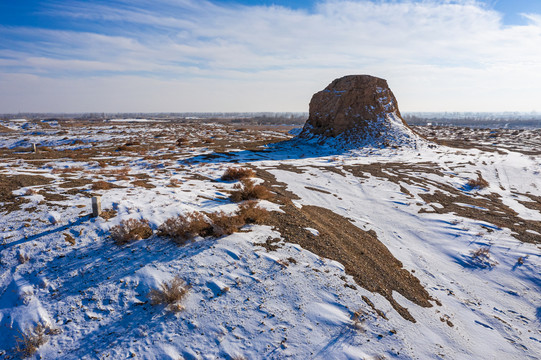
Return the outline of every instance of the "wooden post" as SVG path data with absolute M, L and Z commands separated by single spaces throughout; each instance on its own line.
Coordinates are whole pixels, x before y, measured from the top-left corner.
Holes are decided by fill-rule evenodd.
M 95 196 L 93 197 L 92 198 L 92 217 L 96 217 L 100 216 L 101 212 L 101 196 Z

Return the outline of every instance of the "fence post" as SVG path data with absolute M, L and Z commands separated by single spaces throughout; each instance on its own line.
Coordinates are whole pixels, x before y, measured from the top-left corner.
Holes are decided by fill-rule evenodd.
M 92 217 L 96 217 L 100 216 L 101 212 L 101 196 L 95 196 L 93 197 L 92 198 Z

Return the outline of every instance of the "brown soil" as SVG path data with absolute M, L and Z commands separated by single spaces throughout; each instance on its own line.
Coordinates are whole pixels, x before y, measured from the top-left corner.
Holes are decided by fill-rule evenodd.
M 5 203 L 0 209 L 0 211 L 6 211 L 11 212 L 20 209 L 21 204 L 28 202 L 26 199 L 13 195 L 12 191 L 28 186 L 32 186 L 48 184 L 52 181 L 52 179 L 38 175 L 19 175 L 7 176 L 0 173 L 0 203 Z
M 529 130 L 497 129 L 478 129 L 454 126 L 412 126 L 416 132 L 422 135 L 429 140 L 441 145 L 466 149 L 475 148 L 489 152 L 497 152 L 501 154 L 507 154 L 500 149 L 515 151 L 527 155 L 541 155 L 541 129 Z
M 402 192 L 410 194 L 401 184 L 406 184 L 428 188 L 428 185 L 434 186 L 442 190 L 436 190 L 434 194 L 418 193 L 420 197 L 427 203 L 439 203 L 443 208 L 434 207 L 432 212 L 443 213 L 454 213 L 458 216 L 486 222 L 501 228 L 507 228 L 513 231 L 513 236 L 520 241 L 532 243 L 541 243 L 541 237 L 526 231 L 531 230 L 541 233 L 541 222 L 537 221 L 525 220 L 519 217 L 517 213 L 503 203 L 501 198 L 498 194 L 492 193 L 483 196 L 475 191 L 464 191 L 442 183 L 424 178 L 421 174 L 435 174 L 443 178 L 444 174 L 437 164 L 428 162 L 415 164 L 401 163 L 378 163 L 367 165 L 345 166 L 345 170 L 360 178 L 366 178 L 365 173 L 381 178 L 387 179 L 401 186 Z M 539 206 L 541 198 L 529 196 L 534 202 L 522 203 L 526 206 L 535 209 Z M 457 203 L 466 204 L 482 208 L 482 209 L 458 205 Z M 426 212 L 425 209 L 419 212 Z
M 154 185 L 147 181 L 143 180 L 135 180 L 131 182 L 132 185 L 141 187 L 149 189 L 155 188 L 155 185 Z
M 59 185 L 60 188 L 72 189 L 75 188 L 83 187 L 87 185 L 93 183 L 91 182 L 93 181 L 82 178 L 78 178 L 80 179 L 71 179 Z
M 513 231 L 513 236 L 518 240 L 529 243 L 541 244 L 541 236 L 526 231 L 531 230 L 541 233 L 541 222 L 537 221 L 527 220 L 520 218 L 516 212 L 503 203 L 499 195 L 492 193 L 485 197 L 473 197 L 465 195 L 461 193 L 454 195 L 448 195 L 436 190 L 434 194 L 418 194 L 424 201 L 428 203 L 432 202 L 441 204 L 443 208 L 434 207 L 434 212 L 441 213 L 454 213 L 458 216 L 474 219 L 490 223 L 500 228 L 507 228 Z M 462 203 L 484 208 L 489 210 L 472 208 L 459 205 L 456 203 Z
M 0 133 L 5 133 L 14 132 L 15 130 L 8 128 L 4 126 L 0 125 Z
M 270 218 L 265 222 L 278 230 L 286 242 L 298 244 L 304 248 L 320 256 L 337 261 L 344 265 L 346 272 L 353 277 L 358 284 L 369 291 L 376 292 L 384 296 L 401 316 L 410 321 L 415 322 L 413 316 L 393 298 L 392 292 L 396 291 L 419 306 L 428 307 L 433 306 L 428 300 L 433 300 L 416 277 L 404 269 L 402 265 L 378 239 L 376 233 L 372 231 L 364 231 L 354 225 L 347 219 L 324 208 L 313 206 L 305 206 L 300 210 L 292 204 L 290 199 L 296 197 L 286 190 L 283 183 L 277 182 L 273 175 L 258 168 L 257 175 L 265 180 L 267 186 L 271 186 L 277 194 L 275 201 L 284 205 L 280 208 L 286 213 L 272 212 Z M 320 236 L 315 236 L 304 228 L 313 228 L 319 231 Z
M 521 194 L 528 197 L 532 200 L 531 202 L 527 201 L 520 201 L 521 204 L 530 209 L 535 210 L 541 212 L 541 196 L 537 196 L 529 194 Z

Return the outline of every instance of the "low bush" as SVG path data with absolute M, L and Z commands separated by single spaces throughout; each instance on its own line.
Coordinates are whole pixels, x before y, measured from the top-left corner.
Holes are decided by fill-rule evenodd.
M 165 305 L 171 311 L 179 311 L 183 309 L 183 307 L 180 303 L 185 297 L 189 291 L 189 287 L 179 276 L 175 276 L 170 282 L 164 282 L 160 285 L 160 289 L 153 289 L 149 292 L 148 296 L 152 305 Z
M 479 173 L 477 179 L 470 179 L 467 184 L 467 186 L 471 189 L 483 189 L 489 186 L 489 184 Z
M 474 264 L 480 267 L 485 268 L 490 267 L 490 268 L 495 266 L 499 263 L 491 258 L 490 249 L 489 247 L 482 247 L 480 248 L 475 250 L 471 252 L 471 257 Z
M 248 201 L 241 204 L 236 212 L 232 214 L 221 211 L 213 213 L 204 213 L 192 212 L 185 215 L 180 215 L 167 219 L 158 229 L 158 235 L 169 237 L 178 244 L 182 245 L 192 240 L 197 236 L 207 237 L 208 236 L 219 237 L 237 232 L 241 227 L 248 223 L 260 224 L 268 217 L 268 210 L 258 207 L 256 201 Z
M 20 337 L 16 338 L 17 346 L 16 344 L 15 352 L 22 358 L 26 358 L 32 356 L 38 349 L 42 345 L 48 342 L 50 335 L 58 334 L 58 331 L 50 328 L 49 326 L 38 323 L 34 328 L 29 330 L 26 332 L 21 332 Z
M 83 167 L 79 166 L 72 166 L 74 167 L 60 168 L 56 168 L 52 170 L 52 173 L 55 174 L 61 174 L 77 172 L 81 172 L 85 170 Z
M 68 233 L 63 233 L 65 241 L 72 245 L 72 246 L 76 244 L 76 240 L 75 239 L 72 235 Z
M 250 200 L 239 205 L 238 213 L 245 223 L 250 223 L 261 224 L 267 219 L 269 214 L 267 210 L 256 205 L 258 201 Z
M 169 186 L 172 187 L 178 187 L 182 185 L 182 180 L 174 178 L 172 178 L 171 177 Z
M 118 245 L 122 245 L 127 243 L 133 241 L 149 238 L 153 232 L 147 220 L 130 218 L 132 219 L 122 220 L 120 224 L 112 227 L 110 232 L 113 239 Z
M 216 237 L 220 237 L 225 235 L 229 235 L 233 233 L 238 231 L 245 223 L 244 219 L 240 215 L 236 214 L 228 214 L 221 211 L 215 213 L 207 214 L 212 222 L 212 236 Z
M 212 234 L 212 224 L 207 220 L 203 214 L 194 212 L 184 215 L 180 215 L 167 219 L 158 229 L 158 235 L 170 237 L 172 240 L 181 245 L 191 240 L 197 236 L 208 236 Z
M 116 216 L 117 215 L 117 211 L 113 209 L 106 209 L 108 210 L 103 210 L 99 216 L 105 220 L 107 221 L 112 218 Z
M 26 196 L 30 196 L 35 195 L 39 193 L 39 190 L 34 189 L 30 188 L 26 190 L 25 193 Z
M 92 190 L 108 190 L 113 188 L 113 186 L 111 183 L 101 180 L 97 181 L 92 184 Z
M 352 319 L 353 327 L 362 332 L 365 332 L 364 326 L 363 326 L 366 321 L 368 317 L 368 313 L 366 312 L 362 309 L 359 309 L 353 313 Z
M 220 180 L 227 181 L 234 181 L 244 179 L 251 178 L 255 176 L 255 172 L 251 169 L 247 168 L 239 168 L 229 167 L 222 176 Z
M 230 198 L 233 202 L 238 202 L 246 200 L 251 200 L 260 199 L 264 200 L 272 198 L 272 194 L 269 189 L 262 185 L 256 185 L 252 180 L 248 179 L 243 179 L 240 184 L 235 185 L 235 190 L 231 193 Z
M 486 258 L 490 256 L 490 248 L 486 247 L 482 247 L 478 249 L 473 251 L 472 252 L 472 257 L 473 259 Z
M 24 264 L 30 260 L 30 256 L 23 252 L 19 252 L 18 257 L 19 262 L 20 264 Z
M 185 137 L 180 137 L 182 138 L 178 138 L 176 142 L 176 145 L 179 147 L 185 146 L 189 144 L 189 140 Z

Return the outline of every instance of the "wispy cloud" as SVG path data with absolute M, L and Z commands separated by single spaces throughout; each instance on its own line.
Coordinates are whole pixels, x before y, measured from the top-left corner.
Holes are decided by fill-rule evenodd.
M 0 27 L 0 38 L 8 39 L 0 48 L 0 81 L 11 81 L 10 86 L 23 86 L 32 74 L 32 82 L 40 81 L 54 87 L 56 83 L 81 87 L 92 84 L 119 88 L 122 80 L 162 93 L 166 90 L 189 94 L 184 99 L 172 101 L 166 110 L 280 110 L 286 104 L 293 110 L 305 110 L 311 93 L 320 88 L 335 77 L 350 73 L 368 73 L 387 78 L 400 95 L 399 100 L 410 110 L 497 110 L 508 109 L 531 110 L 534 89 L 538 97 L 541 81 L 541 15 L 526 14 L 529 24 L 522 26 L 503 26 L 501 15 L 477 1 L 423 1 L 381 2 L 330 0 L 321 2 L 311 12 L 280 7 L 218 5 L 208 1 L 182 0 L 162 0 L 151 2 L 137 0 L 104 2 L 100 4 L 74 1 L 55 1 L 42 11 L 53 19 L 67 23 L 57 30 L 22 27 Z M 102 109 L 127 111 L 132 100 L 134 109 L 147 101 L 137 100 L 134 87 L 126 89 L 126 99 L 118 102 L 123 107 Z M 224 105 L 217 97 L 232 98 L 216 90 L 240 93 L 249 88 L 250 104 L 242 98 Z M 88 110 L 88 100 L 73 100 L 82 110 Z M 62 96 L 48 100 L 60 110 Z M 9 111 L 10 102 L 0 101 L 0 111 Z M 19 74 L 19 84 L 13 83 Z

